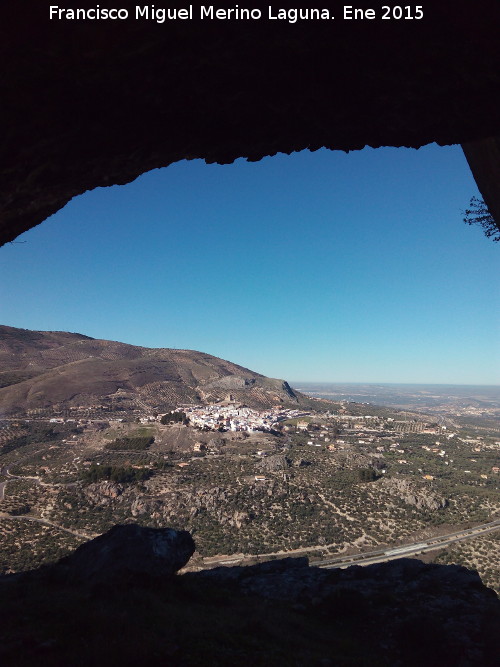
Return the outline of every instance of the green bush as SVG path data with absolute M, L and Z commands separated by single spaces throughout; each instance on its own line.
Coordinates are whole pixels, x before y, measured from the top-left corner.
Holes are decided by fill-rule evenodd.
M 146 469 L 137 469 L 130 467 L 118 467 L 106 465 L 104 466 L 98 466 L 94 464 L 89 469 L 84 471 L 81 478 L 85 483 L 93 483 L 104 480 L 108 480 L 123 484 L 143 482 L 151 476 L 151 471 Z
M 189 423 L 189 419 L 187 417 L 186 413 L 178 411 L 169 412 L 162 416 L 160 422 L 164 425 L 172 423 L 181 423 L 185 424 Z
M 105 446 L 105 449 L 110 450 L 127 450 L 141 451 L 147 449 L 155 440 L 154 436 L 136 436 L 134 437 L 128 437 L 118 438 Z
M 364 482 L 370 482 L 374 481 L 378 478 L 377 474 L 373 468 L 360 468 L 357 472 L 359 481 Z

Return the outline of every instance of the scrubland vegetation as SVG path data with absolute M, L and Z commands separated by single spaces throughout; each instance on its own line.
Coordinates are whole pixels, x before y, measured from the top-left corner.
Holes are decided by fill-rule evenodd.
M 481 431 L 483 440 L 470 442 L 424 433 L 393 433 L 391 428 L 373 443 L 347 431 L 341 434 L 341 421 L 313 416 L 305 432 L 296 432 L 296 423 L 281 435 L 216 434 L 213 439 L 184 424 L 141 427 L 131 424 L 74 434 L 67 430 L 41 430 L 24 425 L 26 444 L 6 451 L 0 461 L 10 472 L 0 477 L 6 483 L 4 499 L 0 504 L 4 546 L 3 569 L 21 570 L 43 561 L 45 545 L 53 541 L 46 558 L 53 559 L 82 539 L 47 525 L 30 525 L 30 516 L 85 535 L 99 534 L 117 523 L 133 521 L 156 527 L 165 526 L 190 530 L 197 544 L 197 558 L 208 558 L 223 554 L 276 555 L 299 550 L 316 558 L 373 549 L 380 546 L 401 544 L 469 523 L 483 523 L 500 511 L 499 477 L 490 471 L 495 463 L 494 436 Z M 476 568 L 490 585 L 498 588 L 498 533 L 462 544 L 438 557 Z M 205 438 L 205 450 L 193 451 L 194 443 Z M 184 434 L 181 449 L 171 443 L 180 443 L 179 434 Z

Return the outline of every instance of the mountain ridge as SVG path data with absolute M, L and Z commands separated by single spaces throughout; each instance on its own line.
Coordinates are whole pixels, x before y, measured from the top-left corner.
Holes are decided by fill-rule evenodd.
M 25 413 L 35 410 L 65 409 L 98 405 L 112 412 L 139 409 L 168 409 L 184 403 L 206 403 L 224 400 L 230 394 L 234 400 L 256 408 L 265 408 L 280 404 L 295 404 L 309 400 L 292 389 L 286 381 L 267 377 L 237 364 L 197 350 L 162 348 L 150 348 L 89 337 L 79 333 L 48 331 L 35 331 L 0 325 L 0 403 L 3 415 Z

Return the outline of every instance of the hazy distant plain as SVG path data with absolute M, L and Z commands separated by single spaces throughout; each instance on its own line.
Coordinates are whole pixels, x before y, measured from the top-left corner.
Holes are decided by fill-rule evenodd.
M 350 383 L 328 383 L 292 382 L 291 385 L 296 389 L 314 397 L 373 404 L 411 409 L 441 408 L 445 411 L 471 407 L 488 411 L 500 409 L 500 385 L 449 385 L 427 384 L 404 384 L 382 383 L 378 384 Z

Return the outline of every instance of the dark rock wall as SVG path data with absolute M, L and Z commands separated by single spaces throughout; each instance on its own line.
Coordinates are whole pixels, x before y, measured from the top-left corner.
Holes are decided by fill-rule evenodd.
M 226 163 L 243 156 L 255 161 L 272 154 L 324 147 L 346 150 L 385 145 L 418 147 L 433 141 L 443 144 L 471 142 L 500 134 L 498 108 L 500 81 L 500 50 L 498 46 L 498 0 L 479 0 L 473 3 L 426 3 L 423 21 L 305 21 L 292 25 L 285 21 L 173 21 L 163 24 L 144 20 L 108 21 L 49 21 L 49 3 L 26 0 L 22 3 L 4 3 L 0 11 L 0 55 L 2 63 L 0 222 L 0 243 L 7 242 L 61 208 L 71 197 L 94 187 L 129 182 L 145 171 L 186 158 L 203 158 L 209 162 Z M 326 3 L 339 11 L 338 3 Z
M 499 228 L 500 225 L 500 136 L 498 136 L 474 142 L 465 143 L 462 147 L 467 160 L 476 180 L 477 184 L 490 211 Z
M 222 567 L 174 576 L 194 552 L 194 542 L 187 531 L 147 528 L 133 524 L 116 527 L 78 548 L 74 553 L 55 564 L 31 572 L 0 577 L 0 659 L 5 666 L 74 664 L 91 665 L 171 665 L 187 667 L 191 665 L 326 665 L 350 666 L 359 665 L 421 667 L 494 667 L 498 666 L 500 602 L 494 592 L 483 585 L 477 573 L 458 566 L 430 565 L 411 559 L 331 570 L 309 567 L 307 558 L 287 558 L 246 567 Z

